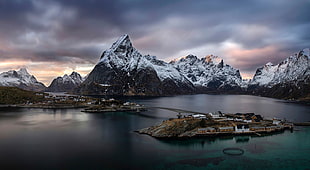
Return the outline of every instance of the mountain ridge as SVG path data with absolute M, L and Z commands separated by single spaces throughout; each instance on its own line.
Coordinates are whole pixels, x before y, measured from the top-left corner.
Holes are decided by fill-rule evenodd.
M 47 87 L 46 91 L 51 92 L 72 92 L 74 88 L 76 88 L 84 81 L 81 75 L 78 73 L 74 71 L 69 75 L 65 74 L 64 76 L 60 76 L 54 79 L 53 80 L 49 86 Z

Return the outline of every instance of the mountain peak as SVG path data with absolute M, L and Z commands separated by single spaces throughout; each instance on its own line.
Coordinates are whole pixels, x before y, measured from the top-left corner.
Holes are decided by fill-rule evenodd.
M 264 65 L 268 67 L 270 66 L 273 66 L 273 63 L 269 62 Z
M 83 79 L 80 74 L 74 71 L 69 75 L 68 74 L 64 74 L 64 76 L 60 76 L 54 79 L 50 85 L 46 90 L 46 91 L 55 92 L 70 92 L 75 88 L 79 86 L 83 81 Z
M 29 75 L 29 74 L 26 68 L 19 68 L 21 69 L 17 72 L 24 75 Z
M 110 67 L 122 67 L 127 64 L 128 64 L 130 60 L 135 61 L 140 57 L 142 56 L 133 46 L 128 35 L 126 34 L 122 36 L 115 42 L 113 44 L 111 47 L 103 52 L 99 61 L 99 63 L 104 63 Z
M 41 91 L 45 89 L 45 87 L 43 83 L 37 81 L 35 77 L 34 76 L 29 74 L 26 68 L 21 68 L 21 69 L 17 71 L 13 70 L 7 71 L 9 72 L 4 72 L 0 74 L 0 86 L 5 86 L 18 87 L 26 90 Z
M 128 34 L 126 34 L 122 35 L 116 42 L 114 42 L 111 48 L 112 49 L 114 50 L 112 51 L 118 52 L 116 51 L 121 51 L 125 48 L 124 47 L 128 46 L 132 46 L 132 43 L 131 42 Z
M 302 50 L 303 55 L 305 55 L 309 57 L 310 57 L 310 49 L 308 48 L 306 48 Z
M 79 75 L 80 75 L 80 74 L 74 71 L 70 74 L 70 77 L 75 76 L 75 77 Z
M 191 54 L 190 54 L 186 56 L 185 59 L 190 59 L 195 60 L 199 59 L 197 57 Z
M 209 56 L 205 56 L 204 59 L 206 63 L 211 63 L 218 64 L 222 62 L 222 59 L 220 57 L 212 55 L 207 55 Z

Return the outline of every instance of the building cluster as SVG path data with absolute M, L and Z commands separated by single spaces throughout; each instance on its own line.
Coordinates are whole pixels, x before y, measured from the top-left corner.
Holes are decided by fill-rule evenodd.
M 291 129 L 294 125 L 292 124 L 276 118 L 272 119 L 266 120 L 260 115 L 252 113 L 241 113 L 229 114 L 225 114 L 220 111 L 206 114 L 195 114 L 188 116 L 192 118 L 204 120 L 207 122 L 212 122 L 210 126 L 199 128 L 197 130 L 197 134 L 201 134 L 224 133 L 232 133 L 236 134 L 241 133 L 248 133 L 269 132 L 280 131 L 289 128 Z

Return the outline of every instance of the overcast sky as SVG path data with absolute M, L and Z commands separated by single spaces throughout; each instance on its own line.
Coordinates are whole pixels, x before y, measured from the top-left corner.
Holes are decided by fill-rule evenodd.
M 155 55 L 159 59 L 167 61 L 191 54 L 201 57 L 211 54 L 220 56 L 228 64 L 240 70 L 244 77 L 251 77 L 256 69 L 269 61 L 276 64 L 294 53 L 310 46 L 310 0 L 194 0 L 68 0 L 0 0 L 0 72 L 27 66 L 30 73 L 35 75 L 38 80 L 48 85 L 53 78 L 75 70 L 85 75 L 93 68 L 103 51 L 108 48 L 123 34 L 129 34 L 133 45 L 143 54 Z

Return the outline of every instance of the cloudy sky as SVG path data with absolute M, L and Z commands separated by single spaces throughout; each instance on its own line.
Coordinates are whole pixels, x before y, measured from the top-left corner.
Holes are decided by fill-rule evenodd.
M 41 81 L 48 85 L 54 77 L 69 73 L 74 70 L 86 75 L 98 60 L 102 52 L 106 49 L 123 34 L 129 34 L 134 46 L 143 54 L 150 54 L 166 61 L 191 54 L 201 57 L 211 54 L 220 56 L 228 64 L 240 70 L 244 78 L 251 77 L 258 67 L 270 61 L 276 64 L 287 57 L 300 50 L 310 47 L 310 0 L 184 0 L 55 0 L 0 0 L 0 72 L 25 67 Z

